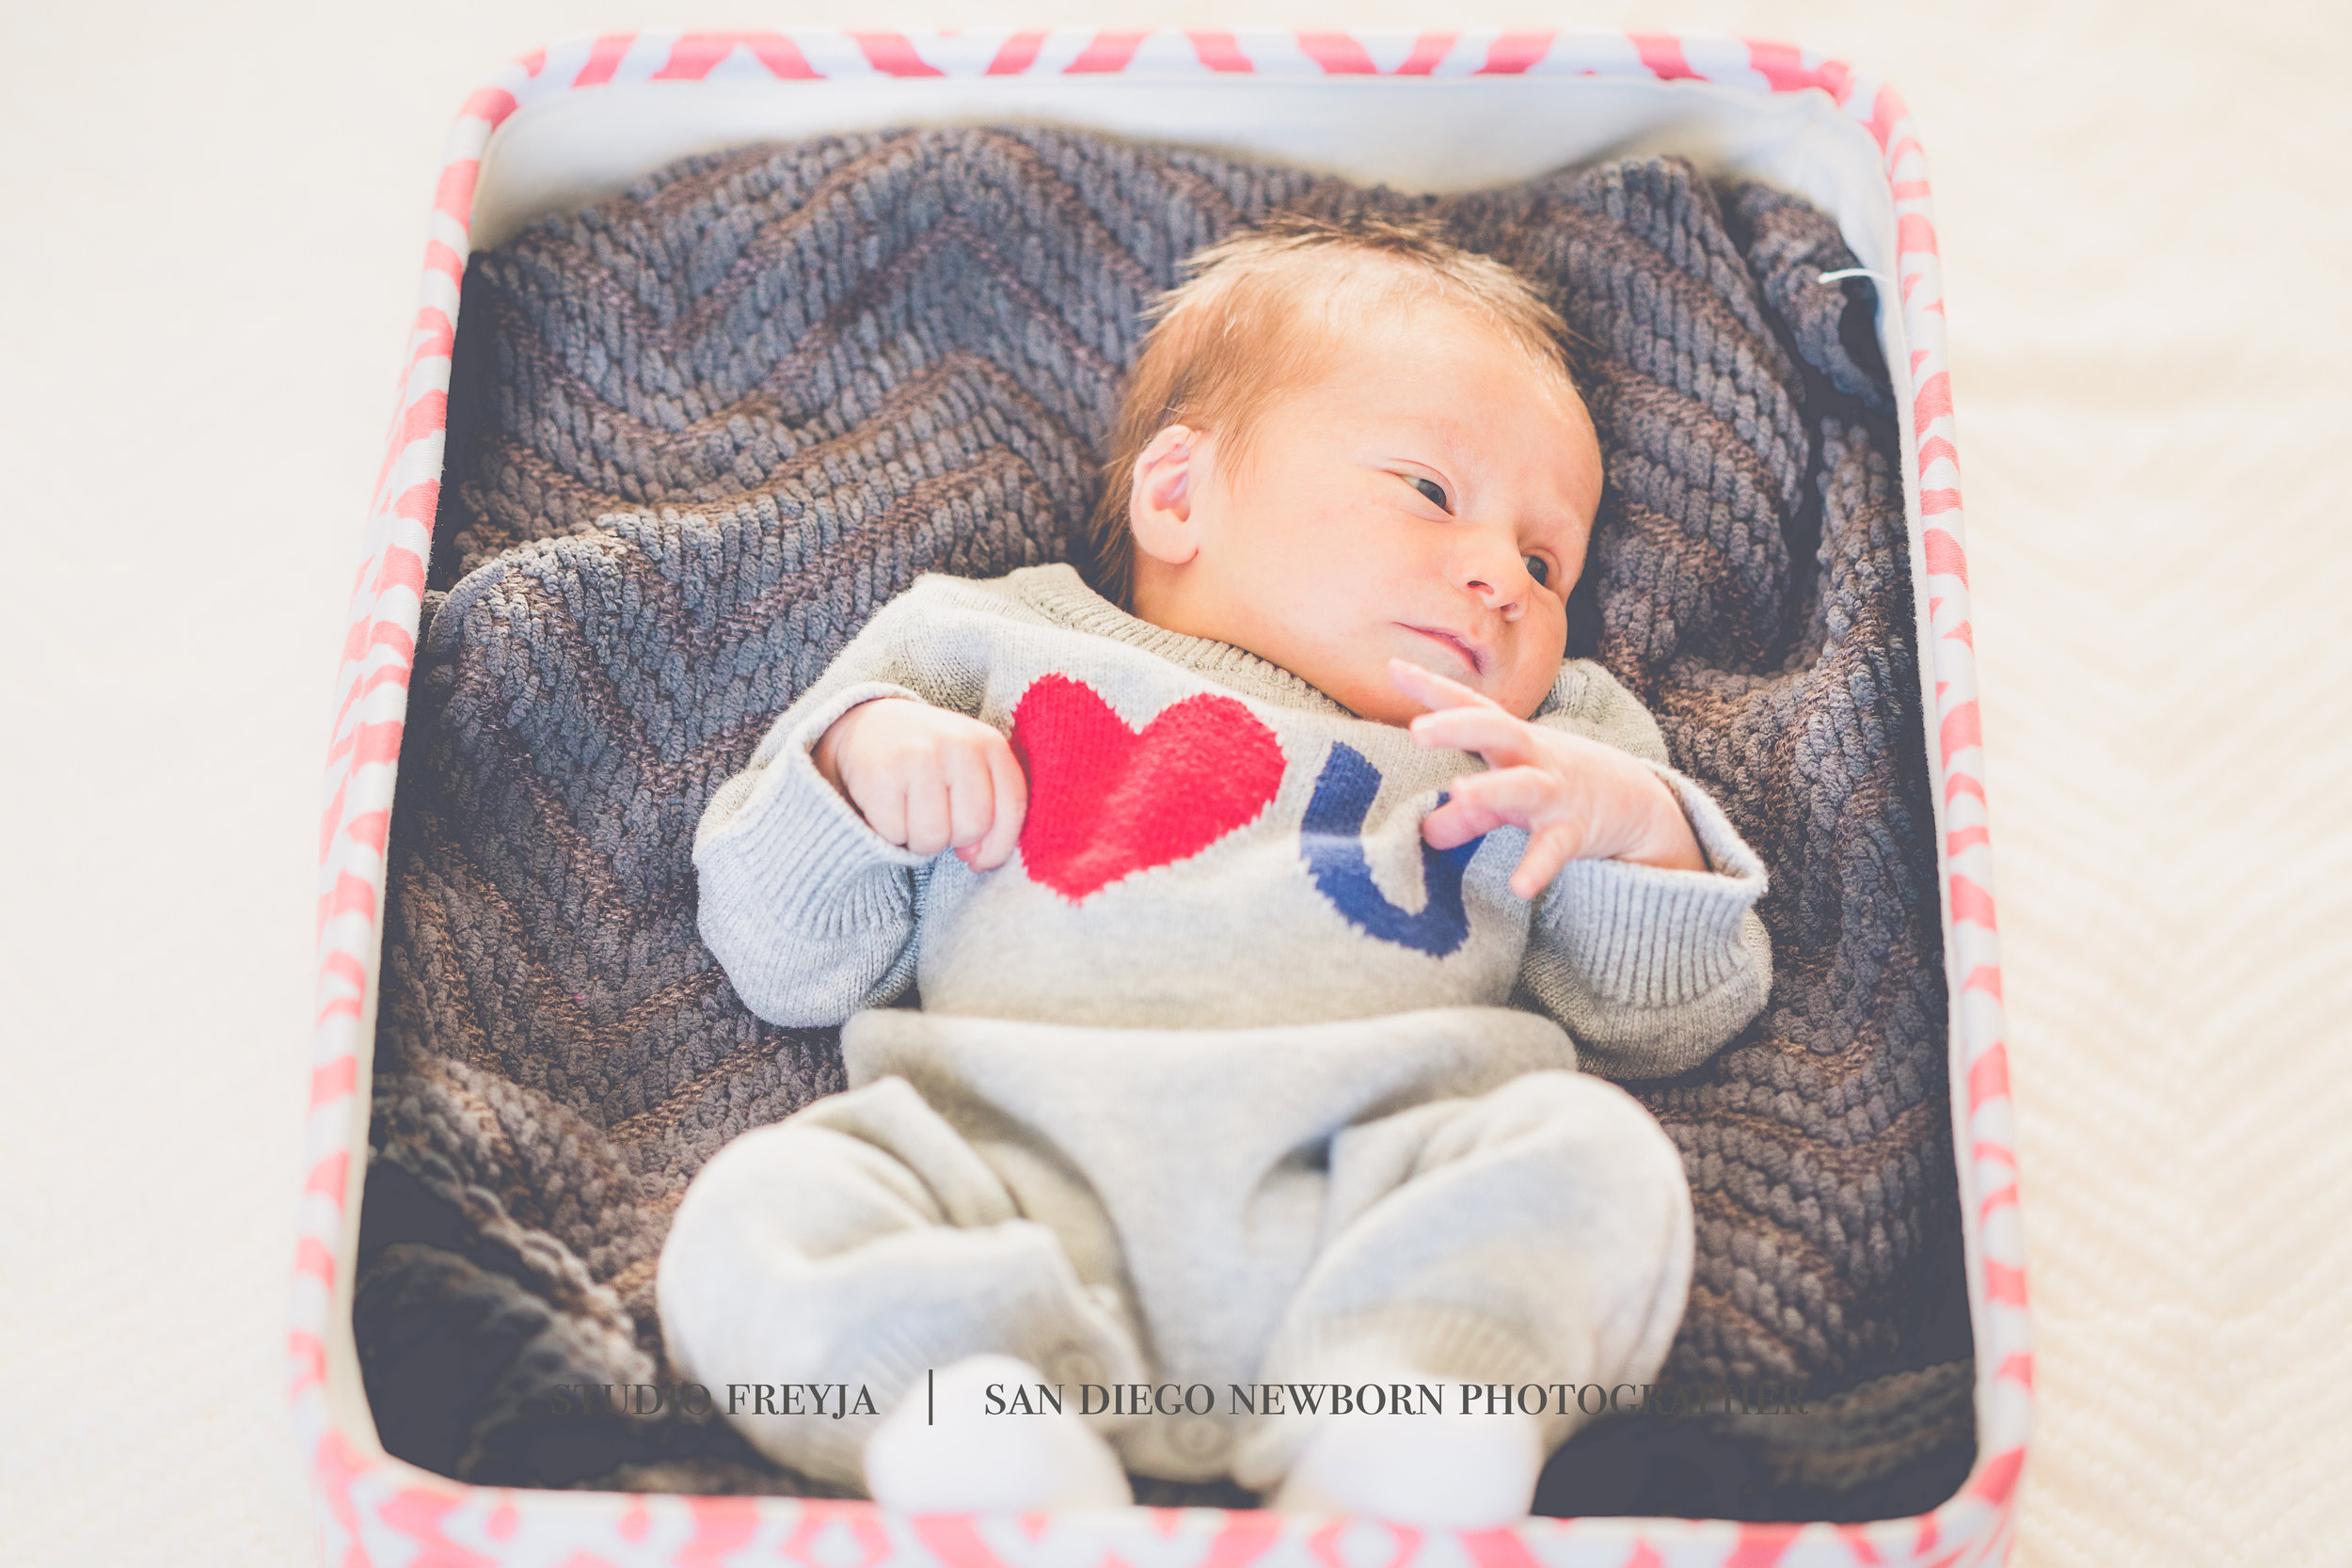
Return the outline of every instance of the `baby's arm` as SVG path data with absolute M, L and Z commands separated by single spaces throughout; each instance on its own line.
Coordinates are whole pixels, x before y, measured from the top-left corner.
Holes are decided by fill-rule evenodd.
M 1585 1067 L 1611 1078 L 1646 1079 L 1683 1071 L 1708 1059 L 1755 1016 L 1770 992 L 1770 942 L 1753 907 L 1766 886 L 1763 865 L 1704 790 L 1670 768 L 1654 721 L 1633 698 L 1597 669 L 1577 711 L 1522 721 L 1468 689 L 1400 661 L 1396 684 L 1435 709 L 1411 722 L 1417 741 L 1481 752 L 1491 770 L 1456 779 L 1447 802 L 1423 820 L 1423 835 L 1433 847 L 1450 847 L 1506 823 L 1528 831 L 1528 847 L 1511 882 L 1521 897 L 1541 897 L 1533 916 L 1520 986 L 1575 1037 Z
M 745 768 L 718 787 L 698 824 L 693 853 L 698 875 L 700 933 L 747 1006 L 761 1018 L 786 1026 L 834 1025 L 860 1008 L 888 1003 L 914 980 L 917 883 L 937 849 L 939 798 L 907 785 L 886 805 L 874 796 L 880 825 L 860 815 L 843 774 L 844 742 L 860 734 L 885 740 L 907 727 L 855 718 L 881 710 L 910 711 L 987 731 L 979 721 L 944 708 L 976 706 L 984 673 L 977 649 L 953 637 L 925 637 L 918 651 L 910 645 L 924 618 L 921 583 L 877 613 L 812 686 L 771 724 Z M 967 745 L 946 747 L 939 781 L 967 779 Z M 850 779 L 871 777 L 861 745 L 848 748 Z M 882 777 L 896 776 L 904 744 L 883 746 Z M 947 802 L 947 831 L 954 835 L 969 807 Z M 991 769 L 992 822 L 998 782 Z

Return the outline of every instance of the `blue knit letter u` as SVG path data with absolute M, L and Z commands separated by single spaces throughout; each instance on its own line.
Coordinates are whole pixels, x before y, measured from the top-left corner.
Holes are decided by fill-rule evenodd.
M 1302 850 L 1316 887 L 1350 922 L 1375 937 L 1441 958 L 1458 949 L 1467 939 L 1469 925 L 1462 896 L 1463 871 L 1483 840 L 1476 839 L 1444 851 L 1421 845 L 1425 903 L 1418 912 L 1407 912 L 1387 899 L 1373 882 L 1359 832 L 1381 781 L 1378 770 L 1360 753 L 1345 744 L 1334 742 L 1302 821 Z

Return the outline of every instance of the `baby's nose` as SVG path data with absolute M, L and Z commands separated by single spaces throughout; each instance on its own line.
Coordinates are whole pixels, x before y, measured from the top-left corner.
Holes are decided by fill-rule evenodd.
M 1515 563 L 1508 573 L 1490 563 L 1479 569 L 1482 575 L 1469 577 L 1464 587 L 1486 609 L 1500 613 L 1506 622 L 1517 620 L 1524 611 L 1527 601 L 1527 588 L 1532 582 L 1522 564 Z

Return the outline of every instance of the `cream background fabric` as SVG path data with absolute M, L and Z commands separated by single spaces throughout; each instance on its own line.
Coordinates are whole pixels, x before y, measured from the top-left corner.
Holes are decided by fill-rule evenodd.
M 2041 1414 L 2015 1561 L 2034 1565 L 2348 1562 L 2352 1297 L 2352 702 L 2344 686 L 2352 535 L 2340 522 L 2352 313 L 2344 281 L 2352 20 L 2336 5 L 1988 1 L 1969 8 L 1882 0 L 1596 0 L 1579 7 L 1293 0 L 906 0 L 859 24 L 1642 24 L 1798 40 L 1881 68 L 1919 115 L 1933 176 L 1947 277 L 2036 1325 Z M 634 27 L 823 24 L 850 9 L 726 0 L 321 7 L 12 6 L 0 20 L 12 82 L 0 103 L 0 445 L 9 593 L 0 632 L 0 1048 L 10 1108 L 0 1164 L 0 1498 L 14 1561 L 271 1565 L 314 1560 L 304 1487 L 286 1432 L 282 1341 L 308 1060 L 316 811 L 341 617 L 412 301 L 428 203 L 449 116 L 501 59 L 549 39 Z

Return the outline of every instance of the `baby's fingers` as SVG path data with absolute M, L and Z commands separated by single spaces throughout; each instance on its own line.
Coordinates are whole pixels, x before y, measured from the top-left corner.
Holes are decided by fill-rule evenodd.
M 917 769 L 906 782 L 904 797 L 903 838 L 895 839 L 877 823 L 877 831 L 916 855 L 932 855 L 949 847 L 953 838 L 951 796 L 944 772 L 936 768 Z
M 985 753 L 976 745 L 965 743 L 948 747 L 942 764 L 947 788 L 950 829 L 949 846 L 961 851 L 980 843 L 990 831 L 994 817 L 993 782 Z
M 1009 746 L 1000 736 L 993 746 L 985 746 L 986 763 L 992 784 L 993 817 L 985 836 L 965 855 L 966 862 L 976 872 L 992 870 L 1007 863 L 1016 846 L 1025 816 L 1026 778 Z
M 1450 848 L 1502 825 L 1531 827 L 1534 812 L 1549 801 L 1554 782 L 1538 768 L 1522 767 L 1462 775 L 1449 786 L 1449 800 L 1423 819 L 1422 837 L 1433 848 Z
M 869 779 L 861 777 L 851 784 L 850 793 L 850 802 L 878 837 L 887 844 L 902 847 L 908 843 L 906 792 L 904 783 L 895 778 Z
M 1431 709 L 1463 706 L 1483 706 L 1503 711 L 1488 698 L 1462 684 L 1403 658 L 1391 658 L 1387 667 L 1392 685 Z
M 1458 777 L 1449 787 L 1454 799 L 1491 813 L 1499 822 L 1532 828 L 1538 815 L 1557 806 L 1559 783 L 1549 772 L 1533 766 L 1516 766 Z
M 1576 830 L 1563 825 L 1532 834 L 1522 859 L 1509 879 L 1510 890 L 1520 899 L 1532 901 L 1541 895 L 1566 863 L 1577 857 L 1582 835 Z
M 1489 809 L 1456 796 L 1423 816 L 1421 835 L 1430 847 L 1442 850 L 1454 847 L 1505 824 L 1505 819 Z
M 1501 768 L 1528 763 L 1536 754 L 1528 725 L 1500 708 L 1486 706 L 1454 706 L 1419 716 L 1410 721 L 1409 729 L 1416 743 L 1424 747 L 1453 749 L 1479 753 L 1492 767 Z

